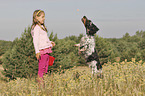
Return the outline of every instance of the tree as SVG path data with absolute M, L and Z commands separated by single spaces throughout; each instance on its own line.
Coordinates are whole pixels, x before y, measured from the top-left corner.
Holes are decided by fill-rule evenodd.
M 56 58 L 53 66 L 48 69 L 51 70 L 55 70 L 59 69 L 60 66 L 62 69 L 67 69 L 72 67 L 75 66 L 79 65 L 79 57 L 77 48 L 74 47 L 74 44 L 76 44 L 76 42 L 72 40 L 71 40 L 67 37 L 63 39 L 58 39 L 55 41 L 56 45 L 53 49 L 53 53 L 49 54 L 55 57 Z
M 16 38 L 13 42 L 13 46 L 11 50 L 10 48 L 4 55 L 2 59 L 3 64 L 4 72 L 3 72 L 5 76 L 10 77 L 12 79 L 16 78 L 17 77 L 27 77 L 36 76 L 38 67 L 37 61 L 35 57 L 35 53 L 34 49 L 33 44 L 31 33 L 31 30 L 29 26 L 27 30 L 25 29 L 24 33 L 22 34 L 20 39 Z
M 11 49 L 12 44 L 12 43 L 13 42 L 9 41 L 0 40 L 0 56 L 4 54 L 10 47 Z
M 100 59 L 100 61 L 104 63 L 109 61 L 113 61 L 112 62 L 116 59 L 114 58 L 119 56 L 119 55 L 118 51 L 114 45 L 110 42 L 109 43 L 108 39 L 105 39 L 101 37 L 96 36 L 95 38 L 96 42 L 96 48 L 97 48 Z

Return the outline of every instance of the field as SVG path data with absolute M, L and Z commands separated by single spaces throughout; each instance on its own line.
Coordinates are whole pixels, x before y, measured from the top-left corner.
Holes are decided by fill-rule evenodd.
M 113 63 L 109 62 L 103 66 L 103 77 L 101 78 L 97 78 L 97 75 L 92 75 L 90 69 L 87 67 L 75 67 L 71 69 L 67 70 L 63 73 L 60 67 L 60 72 L 48 74 L 45 75 L 45 79 L 44 81 L 45 85 L 44 87 L 40 87 L 38 86 L 36 78 L 27 79 L 23 78 L 17 78 L 16 80 L 12 80 L 9 82 L 4 82 L 2 79 L 0 82 L 0 96 L 145 96 L 145 64 L 141 61 L 137 62 L 133 59 L 132 58 L 132 62 L 122 61 L 124 62 L 115 62 Z

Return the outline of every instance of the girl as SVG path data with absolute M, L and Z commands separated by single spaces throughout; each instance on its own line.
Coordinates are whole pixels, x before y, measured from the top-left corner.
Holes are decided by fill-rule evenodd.
M 45 19 L 45 15 L 44 11 L 40 10 L 35 10 L 33 14 L 33 22 L 31 28 L 31 32 L 33 39 L 34 48 L 35 48 L 36 57 L 38 61 L 38 78 L 44 79 L 43 78 L 43 74 L 46 73 L 47 73 L 48 67 L 49 57 L 49 53 L 53 53 L 52 52 L 51 48 L 56 45 L 55 44 L 55 43 L 49 40 L 48 36 L 47 35 L 47 30 L 44 23 Z

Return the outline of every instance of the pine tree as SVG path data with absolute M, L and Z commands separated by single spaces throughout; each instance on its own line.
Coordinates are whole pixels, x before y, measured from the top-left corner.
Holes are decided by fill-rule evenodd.
M 71 40 L 67 37 L 63 39 L 59 39 L 55 40 L 56 46 L 52 49 L 53 51 L 53 53 L 49 54 L 55 57 L 55 61 L 53 66 L 49 67 L 50 72 L 52 70 L 54 70 L 55 71 L 61 67 L 61 69 L 66 69 L 70 68 L 74 66 L 77 66 L 79 61 L 79 57 L 77 48 L 73 46 L 75 45 L 73 44 L 75 44 L 77 43 L 73 40 Z
M 113 62 L 116 56 L 117 58 L 119 55 L 119 54 L 115 46 L 110 42 L 108 40 L 101 37 L 98 37 L 96 34 L 95 40 L 96 44 L 96 48 L 98 52 L 98 54 L 100 58 L 100 62 L 102 62 L 102 64 L 108 62 L 108 61 L 112 61 Z
M 33 45 L 33 41 L 31 40 L 33 40 L 31 34 L 31 29 L 29 26 L 28 29 L 24 31 L 24 32 L 20 38 L 21 39 L 16 38 L 13 42 L 13 46 L 11 50 L 10 48 L 4 55 L 2 59 L 3 64 L 4 72 L 3 72 L 5 76 L 10 77 L 12 79 L 16 78 L 17 77 L 25 77 L 25 78 L 27 77 L 36 76 L 38 68 L 38 63 L 35 57 L 35 53 Z

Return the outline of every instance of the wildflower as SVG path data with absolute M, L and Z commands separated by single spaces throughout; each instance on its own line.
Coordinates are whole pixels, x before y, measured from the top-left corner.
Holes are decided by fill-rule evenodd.
M 135 58 L 132 58 L 132 62 L 135 62 Z
M 142 61 L 142 60 L 140 60 L 139 62 L 141 65 Z
M 127 59 L 125 59 L 125 62 L 127 62 Z

